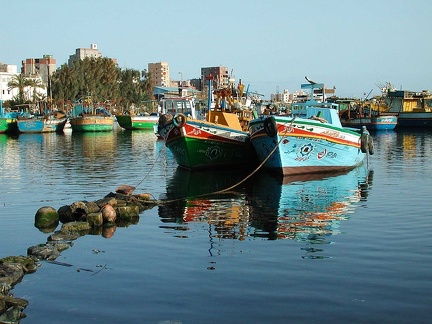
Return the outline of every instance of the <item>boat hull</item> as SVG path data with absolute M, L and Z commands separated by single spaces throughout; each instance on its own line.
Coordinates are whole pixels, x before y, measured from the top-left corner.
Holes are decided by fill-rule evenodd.
M 158 116 L 141 116 L 121 115 L 117 115 L 116 118 L 119 125 L 121 127 L 127 130 L 154 130 L 154 125 L 158 122 L 159 118 Z
M 159 128 L 159 134 L 165 142 L 166 145 L 174 156 L 179 166 L 191 170 L 210 168 L 232 167 L 249 166 L 256 162 L 256 157 L 247 132 L 236 131 L 229 128 L 210 123 L 189 120 L 181 127 L 177 127 L 172 122 Z
M 398 128 L 401 127 L 401 128 L 406 127 L 415 128 L 413 127 L 420 128 L 428 128 L 432 127 L 432 112 L 400 112 L 398 118 Z
M 114 123 L 114 117 L 110 116 L 98 116 L 87 115 L 83 116 L 74 117 L 70 118 L 70 123 L 72 131 L 79 132 L 100 132 L 113 131 Z
M 2 118 L 4 117 L 0 118 L 0 133 L 15 133 L 18 131 L 17 124 L 17 119 L 13 118 Z
M 349 170 L 361 164 L 365 156 L 361 149 L 361 133 L 354 130 L 350 130 L 311 120 L 299 118 L 294 120 L 290 117 L 275 117 L 277 131 L 275 136 L 271 137 L 265 129 L 265 119 L 256 119 L 251 122 L 249 128 L 251 135 L 251 141 L 260 162 L 264 163 L 263 167 L 284 175 L 331 172 Z
M 18 119 L 17 125 L 19 132 L 24 133 L 40 133 L 59 132 L 57 133 L 63 132 L 65 125 L 67 121 L 67 118 L 57 119 L 42 119 L 33 118 L 29 119 L 21 119 L 23 120 Z
M 379 117 L 365 118 L 356 118 L 345 120 L 341 120 L 342 126 L 347 127 L 351 127 L 360 129 L 364 126 L 366 126 L 368 130 L 391 130 L 395 129 L 398 123 L 398 116 L 377 116 Z

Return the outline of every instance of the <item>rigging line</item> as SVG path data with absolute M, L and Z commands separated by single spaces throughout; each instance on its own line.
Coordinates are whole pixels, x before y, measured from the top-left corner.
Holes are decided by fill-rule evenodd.
M 221 190 L 209 193 L 207 193 L 195 196 L 193 197 L 202 197 L 210 195 L 224 193 L 228 193 L 228 191 L 236 187 L 248 179 L 258 171 L 272 155 L 276 150 L 279 146 L 279 145 L 286 136 L 287 132 L 285 130 L 285 132 L 281 137 L 281 138 L 277 144 L 269 154 L 260 164 L 258 167 L 242 180 L 232 186 L 229 187 Z M 170 203 L 186 199 L 191 197 L 186 197 L 182 198 L 177 198 L 177 199 L 161 201 L 162 204 Z M 292 127 L 293 124 L 295 120 L 296 116 L 294 115 L 293 119 L 291 121 L 289 126 Z M 285 127 L 288 122 L 287 122 L 283 124 Z
M 150 169 L 144 177 L 136 186 L 136 188 L 145 180 L 155 166 L 157 161 L 158 161 L 161 154 L 161 150 L 159 150 L 158 156 L 157 156 Z

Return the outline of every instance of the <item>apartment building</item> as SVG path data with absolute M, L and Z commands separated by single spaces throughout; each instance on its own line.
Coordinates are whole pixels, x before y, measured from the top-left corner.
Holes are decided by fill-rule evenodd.
M 55 72 L 56 68 L 56 59 L 51 55 L 43 55 L 43 58 L 29 58 L 22 61 L 21 74 L 31 77 L 39 76 L 42 80 L 42 81 L 47 87 L 48 83 L 50 74 L 51 76 Z
M 203 90 L 208 84 L 208 79 L 210 76 L 213 80 L 212 87 L 226 87 L 230 85 L 230 80 L 228 72 L 228 68 L 226 67 L 218 66 L 220 67 L 205 67 L 201 68 L 201 89 L 199 90 Z
M 157 63 L 148 63 L 148 72 L 150 73 L 151 77 L 151 81 L 154 86 L 169 87 L 171 87 L 169 66 L 167 62 L 159 62 Z
M 91 43 L 90 48 L 77 48 L 75 52 L 75 54 L 69 56 L 68 63 L 68 67 L 72 67 L 73 62 L 76 60 L 82 60 L 87 57 L 92 58 L 98 58 L 102 57 L 102 53 L 100 53 L 98 49 L 97 44 L 92 44 Z

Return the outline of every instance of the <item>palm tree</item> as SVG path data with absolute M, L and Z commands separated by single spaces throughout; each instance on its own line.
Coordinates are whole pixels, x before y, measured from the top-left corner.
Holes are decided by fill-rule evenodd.
M 45 86 L 41 79 L 29 79 L 29 86 L 31 86 L 33 88 L 32 99 L 34 103 L 40 100 L 41 96 L 45 95 L 43 94 L 38 94 L 37 90 L 38 88 L 45 89 Z
M 11 81 L 8 82 L 8 90 L 10 90 L 18 88 L 18 103 L 20 104 L 24 103 L 25 99 L 25 89 L 27 86 L 31 86 L 31 79 L 29 79 L 20 74 L 16 74 L 18 75 L 13 75 Z

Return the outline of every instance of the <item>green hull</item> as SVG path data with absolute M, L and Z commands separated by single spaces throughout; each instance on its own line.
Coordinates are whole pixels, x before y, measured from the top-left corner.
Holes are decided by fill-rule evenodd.
M 0 133 L 13 133 L 18 132 L 17 121 L 16 119 L 12 118 L 0 118 Z
M 121 115 L 117 115 L 116 118 L 119 125 L 123 128 L 127 130 L 153 130 L 154 128 L 155 123 L 157 123 L 159 117 L 147 116 L 139 116 Z
M 71 125 L 72 131 L 79 132 L 104 132 L 113 131 L 114 121 L 114 117 L 92 116 L 87 116 L 83 117 L 75 117 L 70 119 L 70 123 Z
M 250 142 L 244 143 L 237 143 L 198 139 L 185 137 L 178 137 L 167 142 L 167 146 L 173 154 L 178 164 L 182 167 L 191 170 L 210 168 L 231 167 L 240 167 L 250 165 L 256 159 L 253 148 Z

